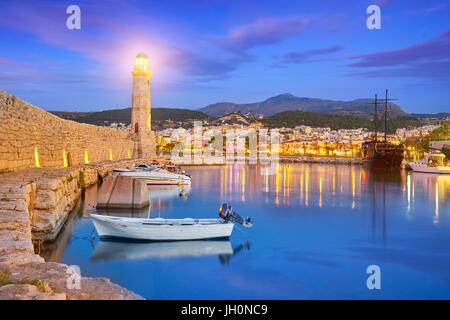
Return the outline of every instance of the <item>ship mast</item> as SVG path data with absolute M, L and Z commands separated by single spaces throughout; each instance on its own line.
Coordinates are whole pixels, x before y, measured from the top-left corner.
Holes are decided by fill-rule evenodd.
M 375 142 L 377 142 L 377 138 L 378 124 L 377 126 L 378 120 L 378 116 L 377 99 L 377 94 L 375 94 L 375 104 L 374 121 L 375 134 L 374 138 Z
M 374 142 L 377 142 L 378 138 L 377 132 L 378 130 L 378 105 L 377 94 L 375 94 L 375 99 L 374 103 L 370 103 L 368 104 L 373 104 L 375 109 L 374 112 L 374 119 L 373 117 L 374 125 L 374 131 L 375 129 L 374 138 Z
M 386 89 L 385 101 L 384 118 L 384 142 L 387 143 L 387 122 L 388 104 L 388 89 Z
M 387 143 L 387 116 L 389 111 L 388 108 L 388 101 L 396 100 L 398 99 L 388 99 L 388 89 L 386 89 L 385 93 L 385 97 L 384 101 L 385 105 L 384 112 L 384 143 Z

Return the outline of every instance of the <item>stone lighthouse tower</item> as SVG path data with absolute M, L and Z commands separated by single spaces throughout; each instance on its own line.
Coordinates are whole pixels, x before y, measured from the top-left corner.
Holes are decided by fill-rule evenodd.
M 150 79 L 151 73 L 149 70 L 148 59 L 145 54 L 141 53 L 136 56 L 134 68 L 132 72 L 133 80 L 132 96 L 131 119 L 131 133 L 135 144 L 133 152 L 133 157 L 136 158 L 148 157 L 154 154 L 154 136 L 151 130 L 151 109 L 150 86 Z
M 151 111 L 150 88 L 150 79 L 151 73 L 149 70 L 148 59 L 146 55 L 141 53 L 137 55 L 133 72 L 132 70 L 133 80 L 132 105 L 132 110 L 131 121 L 133 133 L 137 135 L 143 135 L 151 131 Z

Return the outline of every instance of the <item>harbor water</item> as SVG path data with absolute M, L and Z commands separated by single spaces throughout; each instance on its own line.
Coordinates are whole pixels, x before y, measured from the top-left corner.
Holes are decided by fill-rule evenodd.
M 97 188 L 89 188 L 55 243 L 45 245 L 40 254 L 48 260 L 79 266 L 83 276 L 108 278 L 148 299 L 450 299 L 450 175 L 438 175 L 407 172 L 371 172 L 359 166 L 310 164 L 279 164 L 274 175 L 265 175 L 267 170 L 258 166 L 237 165 L 186 167 L 186 171 L 193 177 L 191 187 L 167 186 L 149 186 L 150 207 L 136 211 L 101 211 L 102 214 L 136 217 L 195 218 L 217 218 L 219 205 L 225 202 L 231 204 L 236 212 L 243 216 L 251 216 L 254 226 L 248 229 L 237 224 L 229 240 L 169 242 L 100 241 L 89 215 L 95 211 Z M 374 265 L 379 267 L 381 288 L 369 290 L 367 268 Z

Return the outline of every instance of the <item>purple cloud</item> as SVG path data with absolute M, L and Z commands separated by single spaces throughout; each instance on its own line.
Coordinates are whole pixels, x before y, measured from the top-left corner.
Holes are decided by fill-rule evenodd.
M 446 61 L 428 62 L 414 63 L 407 66 L 395 68 L 384 68 L 359 72 L 350 73 L 350 75 L 355 76 L 359 76 L 371 78 L 394 77 L 419 77 L 438 78 L 444 80 L 449 79 L 450 71 L 450 60 L 444 60 Z
M 299 52 L 290 52 L 285 55 L 284 58 L 283 62 L 286 63 L 291 63 L 298 64 L 308 62 L 314 62 L 321 61 L 318 59 L 311 59 L 314 57 L 321 56 L 336 52 L 341 50 L 342 46 L 338 45 L 334 45 L 334 46 L 327 47 L 325 48 L 315 49 Z
M 450 1 L 448 1 L 446 2 L 441 4 L 430 8 L 425 11 L 428 13 L 432 13 L 444 10 L 450 7 Z
M 239 63 L 239 61 L 235 61 L 230 59 L 211 59 L 203 57 L 191 52 L 184 50 L 180 48 L 176 48 L 173 52 L 169 57 L 175 67 L 185 73 L 190 75 L 203 77 L 208 76 L 213 76 L 214 78 L 220 75 L 224 75 L 224 76 L 230 72 L 234 71 Z
M 81 53 L 85 58 L 100 62 L 98 72 L 107 72 L 114 77 L 128 71 L 132 66 L 134 54 L 138 52 L 147 52 L 162 74 L 174 72 L 189 76 L 198 77 L 202 82 L 206 79 L 215 79 L 221 76 L 225 77 L 239 66 L 242 60 L 218 57 L 210 58 L 172 44 L 158 36 L 158 28 L 153 26 L 145 29 L 136 26 L 137 22 L 148 21 L 148 17 L 142 14 L 137 8 L 123 2 L 109 0 L 108 3 L 112 6 L 98 6 L 85 4 L 82 9 L 90 14 L 83 15 L 82 26 L 81 30 L 72 31 L 65 28 L 65 5 L 51 3 L 43 1 L 39 4 L 32 6 L 18 3 L 14 6 L 4 7 L 4 16 L 0 21 L 0 25 L 32 34 L 44 43 L 59 47 L 69 51 Z M 120 19 L 114 18 L 117 12 L 127 15 L 128 19 L 131 23 L 123 24 Z
M 290 16 L 286 17 L 281 17 L 260 19 L 252 23 L 242 25 L 232 28 L 226 36 L 213 37 L 213 40 L 224 49 L 234 53 L 242 53 L 249 49 L 259 46 L 278 43 L 284 40 L 284 39 L 296 36 L 304 32 L 310 23 L 309 19 L 303 16 Z
M 366 68 L 379 68 L 376 70 L 369 70 L 351 73 L 351 75 L 356 75 L 370 77 L 393 76 L 408 76 L 450 78 L 450 73 L 448 70 L 450 61 L 448 53 L 450 50 L 450 28 L 448 30 L 433 38 L 427 41 L 399 49 L 389 50 L 354 56 L 349 58 L 359 61 L 348 64 L 349 67 Z
M 360 61 L 349 64 L 352 67 L 370 67 L 393 66 L 429 59 L 435 60 L 448 58 L 448 52 L 450 52 L 450 28 L 447 31 L 432 39 L 418 44 L 399 49 L 383 51 L 367 54 L 359 55 L 351 57 L 353 59 L 357 59 Z

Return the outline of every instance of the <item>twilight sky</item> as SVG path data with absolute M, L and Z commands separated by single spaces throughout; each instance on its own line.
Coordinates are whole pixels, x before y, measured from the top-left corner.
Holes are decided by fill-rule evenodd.
M 450 0 L 402 0 L 334 1 L 198 0 L 102 1 L 74 0 L 6 1 L 0 0 L 0 88 L 47 110 L 90 111 L 131 106 L 131 71 L 136 53 L 143 52 L 149 56 L 152 74 L 152 107 L 167 107 L 198 108 L 220 101 L 243 103 L 261 101 L 275 95 L 288 92 L 298 96 L 344 100 L 373 97 L 375 93 L 381 94 L 389 87 L 392 96 L 399 99 L 398 104 L 408 112 L 450 112 Z M 371 3 L 381 6 L 382 30 L 369 30 L 366 26 L 366 9 Z M 69 30 L 66 26 L 66 9 L 71 3 L 81 7 L 81 30 Z

